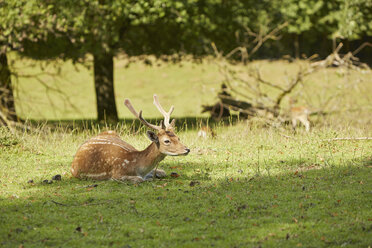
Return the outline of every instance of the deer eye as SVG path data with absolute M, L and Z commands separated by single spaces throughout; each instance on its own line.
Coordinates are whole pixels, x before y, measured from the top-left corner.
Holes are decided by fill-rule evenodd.
M 166 144 L 170 144 L 170 140 L 164 140 L 165 145 Z

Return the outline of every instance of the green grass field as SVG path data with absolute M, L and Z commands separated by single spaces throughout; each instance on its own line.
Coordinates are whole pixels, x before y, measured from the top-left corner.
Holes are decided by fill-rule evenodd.
M 308 79 L 295 93 L 302 101 L 317 109 L 330 94 L 339 94 L 328 108 L 342 110 L 336 114 L 324 117 L 312 117 L 313 128 L 309 134 L 301 128 L 296 134 L 287 126 L 277 128 L 267 127 L 259 120 L 241 121 L 229 121 L 211 124 L 217 134 L 215 138 L 202 139 L 197 137 L 198 126 L 207 120 L 200 112 L 200 105 L 213 102 L 222 79 L 214 63 L 171 65 L 150 68 L 137 63 L 125 70 L 125 61 L 118 60 L 116 64 L 116 90 L 120 116 L 124 121 L 114 128 L 124 140 L 141 150 L 151 143 L 144 136 L 145 128 L 135 129 L 131 123 L 132 116 L 121 104 L 125 97 L 131 98 L 135 107 L 143 109 L 145 117 L 154 118 L 160 117 L 152 103 L 151 95 L 157 92 L 164 107 L 174 104 L 179 137 L 192 151 L 187 157 L 168 157 L 158 165 L 168 173 L 177 172 L 179 177 L 168 177 L 136 185 L 119 183 L 114 181 L 85 181 L 72 178 L 69 171 L 71 161 L 80 144 L 106 128 L 93 123 L 90 129 L 78 125 L 40 122 L 27 131 L 20 131 L 13 135 L 5 129 L 0 129 L 0 247 L 239 247 L 370 247 L 372 243 L 372 141 L 326 141 L 336 137 L 363 137 L 372 136 L 370 103 L 371 73 L 351 72 L 344 75 L 334 69 L 322 71 Z M 64 95 L 70 97 L 73 105 L 64 105 L 63 95 L 49 91 L 50 97 L 58 108 L 54 109 L 38 82 L 29 78 L 19 78 L 17 111 L 26 119 L 77 120 L 96 117 L 91 72 L 81 67 L 76 72 L 68 62 L 61 67 L 62 77 L 42 76 L 48 84 L 58 83 Z M 264 75 L 280 82 L 285 71 L 294 71 L 297 65 L 279 61 L 258 61 L 264 68 Z M 62 180 L 47 184 L 42 182 L 57 174 L 62 175 Z M 29 67 L 25 73 L 40 73 L 38 63 L 35 67 Z M 22 61 L 14 65 L 20 67 L 33 61 Z M 196 117 L 191 122 L 184 117 Z

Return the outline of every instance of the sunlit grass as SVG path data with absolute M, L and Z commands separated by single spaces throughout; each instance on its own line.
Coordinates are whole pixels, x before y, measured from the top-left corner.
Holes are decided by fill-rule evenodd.
M 258 128 L 250 123 L 243 122 L 231 127 L 216 126 L 217 138 L 199 139 L 195 130 L 179 132 L 180 139 L 192 149 L 191 155 L 184 157 L 168 157 L 159 165 L 169 173 L 174 171 L 180 175 L 137 185 L 126 184 L 110 181 L 99 182 L 78 180 L 70 176 L 69 169 L 74 153 L 83 141 L 96 134 L 100 130 L 89 130 L 77 132 L 60 127 L 53 131 L 44 126 L 29 133 L 20 133 L 15 137 L 3 132 L 1 141 L 8 140 L 7 145 L 1 145 L 0 197 L 0 238 L 2 247 L 14 247 L 22 244 L 26 247 L 55 246 L 77 247 L 118 246 L 129 245 L 133 247 L 151 246 L 162 247 L 174 246 L 179 247 L 210 246 L 230 247 L 235 246 L 302 246 L 306 247 L 343 246 L 365 247 L 371 243 L 371 202 L 371 143 L 367 141 L 346 141 L 328 142 L 323 140 L 337 136 L 360 136 L 360 130 L 345 130 L 337 133 L 327 128 L 317 128 L 309 134 L 300 131 L 296 136 L 289 130 L 282 130 Z M 143 132 L 131 133 L 131 127 L 121 126 L 117 130 L 126 141 L 143 150 L 149 143 Z M 62 174 L 62 180 L 47 184 L 41 182 L 57 174 Z M 288 139 L 282 134 L 294 137 Z

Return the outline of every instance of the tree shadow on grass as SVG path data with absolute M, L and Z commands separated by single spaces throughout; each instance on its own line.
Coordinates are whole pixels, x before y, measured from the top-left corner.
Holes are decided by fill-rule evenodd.
M 194 169 L 201 168 L 200 163 L 196 162 L 188 162 L 186 165 L 182 166 L 177 165 L 177 163 L 169 162 L 162 162 L 158 168 L 166 171 L 167 176 L 163 178 L 154 178 L 144 182 L 140 184 L 134 184 L 128 181 L 102 180 L 82 179 L 74 178 L 69 172 L 62 176 L 61 175 L 61 180 L 53 180 L 52 178 L 57 175 L 51 175 L 34 181 L 30 184 L 24 182 L 24 188 L 37 188 L 41 189 L 45 188 L 50 189 L 56 188 L 60 189 L 65 186 L 81 188 L 94 188 L 104 184 L 111 185 L 122 185 L 130 187 L 136 187 L 151 184 L 156 185 L 160 184 L 176 182 L 180 185 L 189 185 L 192 181 L 196 185 L 200 185 L 202 181 L 204 184 L 212 181 L 211 174 L 212 170 L 210 168 L 206 169 L 199 170 L 196 173 Z M 66 165 L 66 169 L 70 167 L 70 165 Z
M 0 235 L 1 245 L 12 246 L 22 244 L 26 247 L 39 245 L 48 246 L 115 246 L 128 245 L 132 247 L 143 246 L 202 247 L 206 246 L 229 247 L 294 247 L 298 246 L 313 247 L 344 246 L 367 247 L 372 241 L 371 205 L 372 199 L 370 172 L 371 157 L 367 157 L 358 162 L 358 166 L 336 166 L 331 168 L 309 169 L 295 173 L 288 171 L 270 176 L 264 175 L 252 177 L 242 175 L 229 179 L 213 180 L 200 174 L 191 173 L 194 168 L 202 166 L 196 163 L 182 169 L 179 177 L 170 177 L 136 185 L 119 183 L 111 181 L 85 181 L 72 178 L 65 178 L 52 184 L 40 184 L 26 186 L 25 191 L 29 190 L 30 197 L 0 201 L 3 210 L 0 215 L 1 228 Z
M 289 168 L 301 168 L 307 164 L 308 164 L 308 160 L 304 159 L 306 158 L 296 157 L 292 157 L 288 159 L 283 159 L 275 161 L 272 161 L 273 164 L 281 167 L 282 168 L 284 167 Z
M 369 157 L 367 157 L 362 160 L 362 164 L 367 167 L 370 168 L 372 168 L 372 155 Z

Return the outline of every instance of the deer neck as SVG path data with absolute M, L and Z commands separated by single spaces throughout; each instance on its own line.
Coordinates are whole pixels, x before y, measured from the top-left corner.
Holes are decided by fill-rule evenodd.
M 144 176 L 151 172 L 160 161 L 164 159 L 166 155 L 161 153 L 160 152 L 156 143 L 152 142 L 146 149 L 141 152 L 140 153 L 139 162 L 140 160 L 140 174 Z

